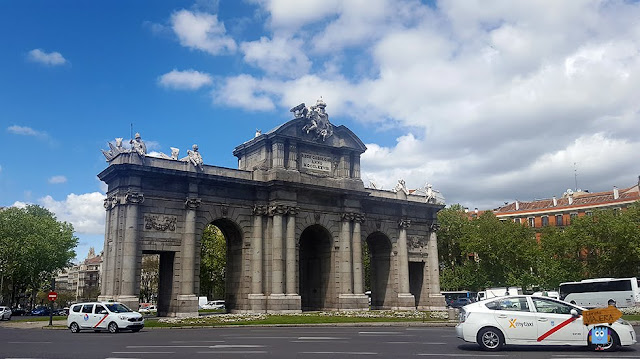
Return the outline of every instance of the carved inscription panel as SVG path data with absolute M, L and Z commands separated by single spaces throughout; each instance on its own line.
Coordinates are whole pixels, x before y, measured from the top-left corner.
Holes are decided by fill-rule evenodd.
M 327 173 L 331 173 L 332 169 L 332 162 L 330 156 L 325 156 L 314 154 L 305 153 L 301 153 L 301 162 L 302 168 L 309 170 L 318 171 Z
M 148 214 L 144 216 L 144 223 L 145 221 L 144 230 L 147 231 L 167 231 L 174 232 L 176 229 L 177 216 L 172 216 L 157 214 Z

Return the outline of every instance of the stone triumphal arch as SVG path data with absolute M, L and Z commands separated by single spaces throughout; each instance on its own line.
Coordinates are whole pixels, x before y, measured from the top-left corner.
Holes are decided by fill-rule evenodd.
M 205 227 L 212 223 L 222 230 L 227 242 L 227 260 L 226 299 L 228 310 L 235 312 L 299 312 L 305 310 L 369 310 L 369 299 L 364 291 L 371 290 L 371 309 L 425 309 L 445 306 L 439 287 L 436 234 L 436 213 L 444 206 L 433 198 L 431 188 L 423 195 L 409 194 L 402 180 L 393 191 L 365 188 L 360 175 L 360 156 L 366 148 L 359 138 L 344 126 L 332 126 L 324 110 L 325 104 L 320 100 L 316 105 L 307 107 L 302 104 L 292 109 L 295 118 L 267 133 L 258 132 L 254 138 L 236 147 L 233 153 L 238 159 L 238 170 L 205 165 L 196 145 L 181 159 L 178 149 L 172 148 L 172 154 L 149 156 L 139 135 L 133 140 L 131 148 L 124 148 L 120 138 L 104 153 L 110 165 L 98 175 L 109 187 L 105 201 L 106 220 L 101 300 L 116 300 L 138 309 L 142 254 L 160 254 L 158 309 L 161 316 L 186 316 L 196 314 L 198 309 L 200 240 Z M 371 288 L 364 288 L 362 246 L 368 244 L 371 261 Z

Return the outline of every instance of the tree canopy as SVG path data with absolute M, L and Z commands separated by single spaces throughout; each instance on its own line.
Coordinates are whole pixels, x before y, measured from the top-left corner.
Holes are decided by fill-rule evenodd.
M 11 305 L 15 303 L 17 295 L 30 291 L 34 294 L 60 270 L 70 265 L 75 255 L 74 249 L 79 241 L 73 234 L 73 226 L 66 222 L 59 222 L 53 213 L 43 207 L 35 205 L 29 205 L 24 208 L 13 207 L 0 210 L 0 273 L 3 285 L 2 289 L 3 301 Z
M 490 212 L 485 212 L 475 219 L 470 219 L 462 206 L 454 205 L 439 212 L 438 217 L 440 228 L 438 232 L 438 242 L 441 283 L 442 290 L 479 290 L 487 287 L 502 286 L 519 286 L 525 288 L 537 287 L 549 289 L 557 288 L 561 282 L 602 277 L 633 277 L 639 275 L 640 261 L 640 204 L 636 203 L 623 210 L 596 210 L 592 215 L 575 218 L 568 227 L 544 227 L 537 242 L 533 228 L 508 220 L 500 220 Z
M 200 271 L 200 294 L 208 296 L 211 299 L 217 299 L 224 298 L 225 294 L 225 274 L 227 258 L 227 251 L 226 240 L 223 234 L 219 228 L 213 225 L 208 225 L 205 229 L 202 237 Z

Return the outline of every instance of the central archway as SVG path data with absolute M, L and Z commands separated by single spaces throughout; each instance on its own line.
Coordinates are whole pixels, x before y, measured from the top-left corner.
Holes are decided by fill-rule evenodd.
M 302 311 L 308 311 L 328 309 L 329 298 L 334 294 L 330 292 L 329 282 L 333 271 L 331 257 L 332 256 L 331 247 L 332 240 L 331 235 L 325 228 L 319 225 L 312 225 L 303 231 L 300 238 L 299 263 L 299 283 Z

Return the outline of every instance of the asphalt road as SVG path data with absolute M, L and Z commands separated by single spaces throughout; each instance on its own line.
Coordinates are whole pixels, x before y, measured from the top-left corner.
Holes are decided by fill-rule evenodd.
M 85 332 L 74 334 L 67 330 L 57 330 L 0 328 L 0 358 L 172 358 L 307 358 L 311 359 L 326 358 L 476 358 L 536 358 L 575 359 L 592 358 L 609 359 L 640 358 L 640 346 L 626 347 L 616 353 L 589 352 L 586 348 L 564 347 L 509 347 L 500 352 L 483 352 L 476 344 L 466 343 L 456 338 L 454 328 L 446 327 L 312 327 L 245 327 L 189 329 L 146 329 L 138 333 L 120 333 L 116 334 Z

